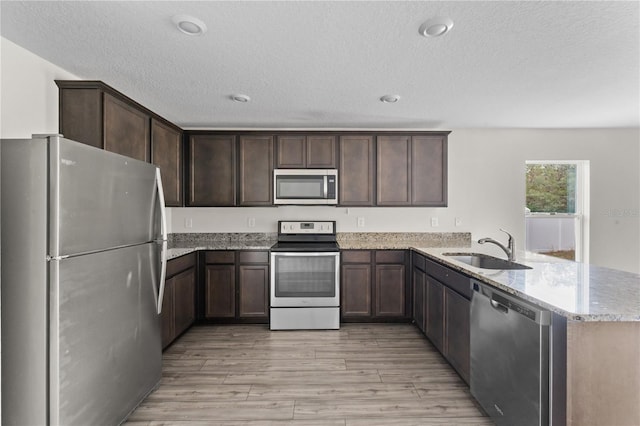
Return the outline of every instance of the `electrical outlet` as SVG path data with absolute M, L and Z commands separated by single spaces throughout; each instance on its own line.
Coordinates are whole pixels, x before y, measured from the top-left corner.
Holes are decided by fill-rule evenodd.
M 184 223 L 184 227 L 187 228 L 191 228 L 193 227 L 193 223 L 192 218 L 185 218 Z
M 431 227 L 437 227 L 439 226 L 439 222 L 438 217 L 431 217 Z
M 455 217 L 454 222 L 455 226 L 458 227 L 462 225 L 462 219 L 459 217 Z
M 365 218 L 363 217 L 358 217 L 357 220 L 357 227 L 361 228 L 365 227 Z
M 247 219 L 247 226 L 250 228 L 254 228 L 255 226 L 255 218 L 251 217 Z

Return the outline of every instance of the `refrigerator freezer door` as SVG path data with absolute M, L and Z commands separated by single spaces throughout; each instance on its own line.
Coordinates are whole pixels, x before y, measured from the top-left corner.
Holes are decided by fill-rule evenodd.
M 0 425 L 20 424 L 39 425 L 47 423 L 47 382 L 48 296 L 46 291 L 47 273 L 47 181 L 47 148 L 45 144 L 30 140 L 2 140 L 0 144 L 1 156 L 1 190 L 2 205 L 1 224 L 2 229 L 1 248 L 2 257 L 1 280 L 1 299 L 2 373 L 1 384 L 2 403 Z
M 50 247 L 49 254 L 53 257 L 73 255 L 147 242 L 157 238 L 157 213 L 156 166 L 62 138 L 50 137 Z
M 78 425 L 119 424 L 158 383 L 161 375 L 162 357 L 159 317 L 157 313 L 159 266 L 157 243 L 145 244 L 63 259 L 50 261 L 50 399 L 50 421 L 52 425 Z

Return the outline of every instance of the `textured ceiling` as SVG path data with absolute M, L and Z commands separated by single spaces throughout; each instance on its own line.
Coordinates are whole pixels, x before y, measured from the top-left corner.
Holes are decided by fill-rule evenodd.
M 208 2 L 164 1 L 152 2 L 72 1 L 34 2 L 0 1 L 1 35 L 81 78 L 101 80 L 184 128 L 383 128 L 444 129 L 478 127 L 517 128 L 634 127 L 640 126 L 640 2 L 599 1 L 519 2 L 507 1 L 435 2 L 362 1 Z M 429 39 L 418 35 L 419 24 L 437 15 L 451 17 L 454 29 L 443 37 Z M 185 36 L 172 25 L 171 17 L 178 14 L 189 14 L 205 22 L 209 31 L 203 36 Z M 393 105 L 378 101 L 384 94 L 399 94 L 402 99 Z M 251 96 L 251 102 L 242 104 L 230 101 L 230 95 L 239 93 Z

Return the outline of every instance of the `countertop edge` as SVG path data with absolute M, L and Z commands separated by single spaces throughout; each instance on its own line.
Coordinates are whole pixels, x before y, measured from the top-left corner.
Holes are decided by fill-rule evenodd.
M 370 248 L 366 243 L 356 248 L 340 247 L 344 250 L 404 249 L 414 251 L 440 264 L 460 273 L 527 301 L 531 302 L 543 308 L 560 315 L 570 321 L 589 322 L 640 322 L 640 315 L 614 314 L 579 314 L 565 310 L 508 286 L 493 280 L 489 277 L 475 271 L 473 267 L 465 267 L 455 262 L 448 260 L 446 257 L 433 252 L 435 250 L 443 250 L 443 247 L 433 248 L 422 248 L 407 244 L 392 244 L 392 247 L 382 248 L 382 244 L 373 243 Z M 235 244 L 231 242 L 222 242 L 214 244 L 180 248 L 176 247 L 168 249 L 167 261 L 202 250 L 252 250 L 269 251 L 273 241 L 254 241 L 249 244 L 245 242 L 241 244 Z M 458 250 L 452 247 L 446 250 Z
M 473 267 L 467 268 L 449 260 L 444 256 L 426 251 L 422 248 L 412 247 L 412 250 L 423 255 L 428 258 L 458 272 L 503 291 L 527 301 L 531 302 L 543 308 L 560 315 L 571 321 L 588 322 L 640 322 L 640 314 L 636 315 L 614 314 L 579 314 L 561 309 L 556 306 L 529 295 L 518 290 L 495 281 L 488 277 L 475 271 Z M 527 263 L 526 261 L 521 263 Z

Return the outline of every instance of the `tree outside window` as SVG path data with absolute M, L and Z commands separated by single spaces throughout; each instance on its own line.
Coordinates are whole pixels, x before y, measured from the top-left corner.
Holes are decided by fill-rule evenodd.
M 526 207 L 533 213 L 568 213 L 572 214 L 576 213 L 576 164 L 527 164 L 526 181 Z

